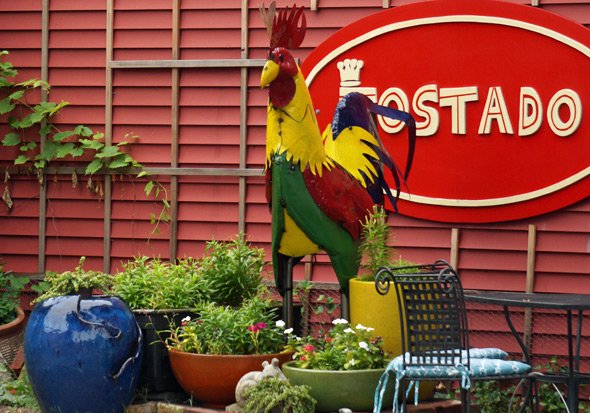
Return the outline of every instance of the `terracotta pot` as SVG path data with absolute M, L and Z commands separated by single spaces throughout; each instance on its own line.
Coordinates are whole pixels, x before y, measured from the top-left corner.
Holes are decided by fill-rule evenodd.
M 22 308 L 19 306 L 15 308 L 16 318 L 10 322 L 2 325 L 0 325 L 0 351 L 2 358 L 11 364 L 21 346 L 22 348 L 25 322 L 25 314 Z
M 292 359 L 292 353 L 253 355 L 215 355 L 188 353 L 175 350 L 169 350 L 169 357 L 173 372 L 178 382 L 185 391 L 190 394 L 200 403 L 209 407 L 223 407 L 236 402 L 235 397 L 235 387 L 242 376 L 249 372 L 262 370 L 262 363 L 266 361 L 271 362 L 273 358 L 277 358 L 281 364 Z

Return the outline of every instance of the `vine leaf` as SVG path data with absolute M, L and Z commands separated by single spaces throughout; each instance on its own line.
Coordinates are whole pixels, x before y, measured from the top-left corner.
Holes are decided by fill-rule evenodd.
M 11 198 L 10 193 L 8 186 L 5 186 L 2 197 L 2 199 L 9 209 L 11 209 L 13 205 L 13 202 Z

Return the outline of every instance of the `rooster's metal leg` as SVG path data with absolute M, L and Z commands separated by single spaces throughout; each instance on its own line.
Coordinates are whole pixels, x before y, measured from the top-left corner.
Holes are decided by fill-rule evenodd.
M 286 324 L 286 328 L 293 328 L 293 268 L 295 264 L 293 257 L 288 258 L 286 267 L 282 274 L 283 278 L 282 282 L 283 288 L 282 298 L 283 300 L 282 316 L 283 320 Z
M 341 318 L 345 319 L 349 321 L 350 321 L 349 301 L 347 296 L 341 290 Z

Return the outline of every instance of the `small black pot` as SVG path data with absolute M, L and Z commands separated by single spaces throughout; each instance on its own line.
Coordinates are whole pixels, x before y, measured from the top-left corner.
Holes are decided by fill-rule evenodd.
M 172 372 L 169 360 L 168 351 L 163 341 L 170 336 L 165 332 L 171 328 L 171 323 L 178 326 L 182 319 L 188 316 L 193 318 L 197 315 L 194 311 L 186 309 L 154 310 L 140 310 L 132 310 L 144 337 L 144 354 L 138 387 L 140 391 L 145 391 L 147 400 L 166 400 L 175 399 L 182 400 L 188 397 L 177 382 Z

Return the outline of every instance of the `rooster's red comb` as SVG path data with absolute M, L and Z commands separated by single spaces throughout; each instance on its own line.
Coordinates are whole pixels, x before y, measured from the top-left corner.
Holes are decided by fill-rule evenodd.
M 270 3 L 267 11 L 263 3 L 260 7 L 260 12 L 270 38 L 270 48 L 283 47 L 290 49 L 295 49 L 301 44 L 305 36 L 306 24 L 306 19 L 304 13 L 304 7 L 297 8 L 295 4 L 291 8 L 287 7 L 279 11 L 278 16 L 276 13 L 276 5 L 274 1 Z M 302 22 L 299 24 L 299 19 Z

